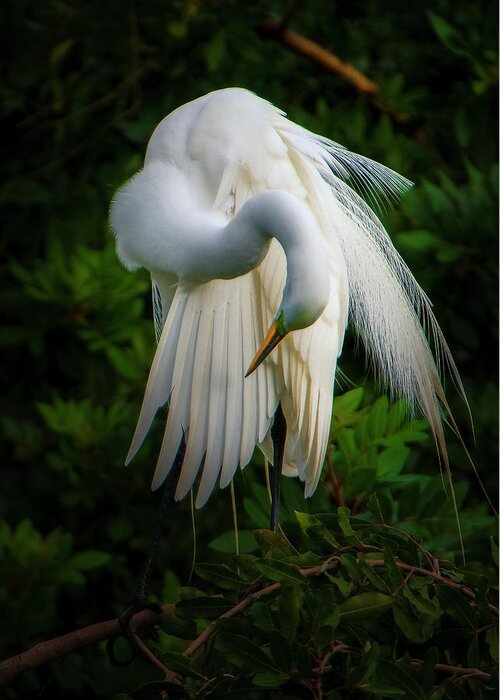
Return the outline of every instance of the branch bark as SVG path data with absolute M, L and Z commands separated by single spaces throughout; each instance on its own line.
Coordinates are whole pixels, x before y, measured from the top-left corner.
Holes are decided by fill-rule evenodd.
M 118 619 L 112 619 L 85 627 L 66 634 L 57 638 L 39 643 L 27 651 L 0 662 L 0 684 L 13 679 L 24 672 L 29 671 L 79 649 L 119 635 L 121 631 Z M 150 610 L 145 610 L 134 617 L 134 628 L 138 630 L 148 626 L 160 615 Z M 168 604 L 162 606 L 163 614 L 170 614 L 175 612 L 175 605 Z
M 351 83 L 357 92 L 373 97 L 377 96 L 379 91 L 378 85 L 349 64 L 344 62 L 334 54 L 315 42 L 287 28 L 280 20 L 268 19 L 260 24 L 259 31 L 262 36 L 278 40 L 295 52 L 313 61 L 328 71 L 336 74 Z

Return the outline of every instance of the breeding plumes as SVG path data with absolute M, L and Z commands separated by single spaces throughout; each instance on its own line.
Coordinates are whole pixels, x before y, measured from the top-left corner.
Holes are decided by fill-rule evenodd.
M 141 445 L 160 406 L 168 405 L 168 416 L 152 486 L 159 488 L 171 469 L 182 442 L 186 450 L 174 497 L 184 498 L 199 475 L 196 506 L 206 503 L 217 481 L 223 489 L 250 460 L 257 444 L 272 461 L 271 428 L 279 406 L 286 423 L 283 472 L 304 481 L 306 497 L 314 492 L 320 476 L 329 437 L 335 374 L 348 318 L 362 340 L 375 371 L 394 396 L 407 398 L 410 410 L 420 409 L 428 420 L 443 461 L 448 466 L 441 413 L 449 414 L 437 367 L 445 360 L 460 390 L 460 380 L 428 300 L 392 244 L 376 214 L 362 197 L 383 204 L 402 196 L 412 183 L 388 168 L 298 126 L 268 102 L 241 88 L 215 91 L 177 109 L 159 124 L 148 143 L 144 167 L 116 193 L 111 206 L 111 222 L 120 259 L 130 270 L 143 266 L 151 272 L 155 322 L 159 339 L 139 419 L 127 459 L 131 460 Z M 425 334 L 431 339 L 437 363 Z

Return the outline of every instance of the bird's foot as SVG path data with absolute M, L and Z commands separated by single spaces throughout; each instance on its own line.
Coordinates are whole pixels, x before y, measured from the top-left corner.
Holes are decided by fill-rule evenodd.
M 159 604 L 147 601 L 147 599 L 142 597 L 135 599 L 129 607 L 119 616 L 118 620 L 122 635 L 129 643 L 132 653 L 130 658 L 122 660 L 116 659 L 115 650 L 116 636 L 108 640 L 106 650 L 111 663 L 116 666 L 123 667 L 130 665 L 136 658 L 144 658 L 144 655 L 137 641 L 137 635 L 131 624 L 134 617 L 139 613 L 148 609 L 160 614 L 163 610 Z M 156 642 L 158 639 L 156 632 L 151 626 L 149 630 Z
M 238 598 L 240 601 L 246 598 L 250 595 L 255 594 L 263 588 L 263 582 L 255 582 L 250 584 L 245 588 L 238 592 Z

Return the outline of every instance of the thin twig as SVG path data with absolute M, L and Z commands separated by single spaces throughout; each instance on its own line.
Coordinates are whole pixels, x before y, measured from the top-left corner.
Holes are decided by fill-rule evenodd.
M 269 585 L 259 590 L 250 593 L 245 597 L 235 606 L 221 615 L 218 619 L 232 617 L 240 613 L 260 598 L 280 588 L 281 584 L 277 582 Z M 195 651 L 206 643 L 216 629 L 218 620 L 214 620 L 195 640 L 194 639 L 183 653 L 184 656 L 191 656 Z M 308 568 L 297 568 L 302 575 L 307 576 L 322 574 L 325 570 L 336 569 L 339 565 L 339 560 L 332 558 L 319 566 Z
M 158 68 L 157 64 L 153 62 L 148 62 L 143 66 L 132 72 L 122 81 L 106 93 L 95 100 L 68 114 L 43 122 L 39 127 L 53 127 L 62 125 L 79 118 L 90 115 L 100 110 L 116 100 L 128 89 L 135 86 L 143 76 Z M 17 128 L 22 129 L 32 128 L 34 124 L 47 114 L 53 112 L 53 104 L 47 104 L 41 108 L 36 112 L 17 124 Z
M 483 680 L 490 680 L 491 674 L 482 671 L 476 668 L 469 668 L 447 664 L 438 663 L 434 665 L 434 670 L 446 672 L 461 676 L 468 676 L 482 679 Z M 411 659 L 411 665 L 420 665 L 424 664 L 424 661 L 420 659 Z
M 255 592 L 250 593 L 232 608 L 221 615 L 218 619 L 226 618 L 233 617 L 247 608 L 256 600 L 263 596 L 268 594 L 280 588 L 280 583 L 274 583 Z M 199 648 L 204 645 L 215 631 L 218 620 L 209 624 L 207 628 L 194 640 L 192 641 L 183 653 L 183 655 L 189 657 Z
M 465 585 L 454 581 L 438 573 L 419 567 L 407 564 L 396 559 L 394 564 L 399 568 L 433 578 L 443 584 L 461 591 L 466 596 L 475 600 L 476 596 L 473 590 L 472 590 Z M 369 566 L 383 566 L 387 563 L 383 559 L 379 560 L 375 560 L 366 558 L 363 561 Z M 489 609 L 497 615 L 499 615 L 499 609 L 492 604 L 488 603 Z
M 169 670 L 156 656 L 147 646 L 138 635 L 132 632 L 137 647 L 139 648 L 145 659 L 161 671 L 167 681 L 175 683 L 180 683 L 175 673 Z

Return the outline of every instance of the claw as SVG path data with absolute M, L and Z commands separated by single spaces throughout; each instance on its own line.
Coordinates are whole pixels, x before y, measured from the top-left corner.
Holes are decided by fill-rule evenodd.
M 135 616 L 144 610 L 149 609 L 159 614 L 163 613 L 160 605 L 143 599 L 137 599 L 121 614 L 118 620 L 122 635 L 129 643 L 132 653 L 129 659 L 120 660 L 116 657 L 115 650 L 115 644 L 118 636 L 113 637 L 107 641 L 106 650 L 111 664 L 120 667 L 125 667 L 131 664 L 135 658 L 143 658 L 143 655 L 137 644 L 134 633 L 131 629 L 130 623 Z M 158 641 L 158 636 L 154 630 L 150 628 L 154 640 Z

